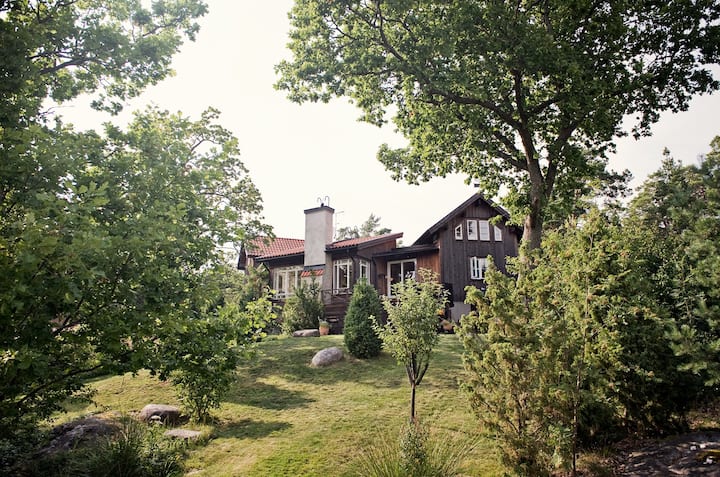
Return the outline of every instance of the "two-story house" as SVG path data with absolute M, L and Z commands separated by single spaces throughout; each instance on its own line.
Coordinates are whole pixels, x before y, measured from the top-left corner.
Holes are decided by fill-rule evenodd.
M 341 332 L 343 319 L 352 288 L 359 279 L 367 279 L 383 295 L 390 295 L 394 283 L 414 276 L 421 267 L 437 272 L 440 279 L 451 292 L 450 318 L 456 321 L 470 309 L 464 302 L 466 285 L 483 288 L 487 257 L 491 256 L 499 269 L 505 271 L 506 256 L 517 256 L 521 229 L 507 224 L 509 217 L 507 212 L 479 194 L 474 195 L 429 228 L 411 246 L 397 247 L 397 241 L 403 233 L 396 233 L 338 241 L 333 240 L 333 209 L 325 205 L 305 211 L 305 239 L 258 239 L 243 247 L 239 263 L 241 269 L 249 265 L 263 265 L 269 270 L 270 284 L 279 300 L 287 299 L 302 280 L 315 280 L 320 283 L 326 310 L 326 318 L 333 323 L 333 332 Z

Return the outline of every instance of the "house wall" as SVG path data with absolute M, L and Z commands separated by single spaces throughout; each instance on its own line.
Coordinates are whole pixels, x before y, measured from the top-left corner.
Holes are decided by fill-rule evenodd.
M 506 256 L 516 256 L 518 251 L 518 238 L 513 228 L 507 227 L 500 221 L 497 225 L 502 233 L 502 241 L 496 241 L 494 235 L 494 226 L 490 224 L 490 241 L 468 240 L 468 220 L 489 220 L 498 215 L 492 207 L 481 201 L 477 201 L 462 213 L 450 220 L 446 226 L 438 232 L 435 241 L 440 251 L 439 256 L 441 265 L 440 281 L 453 284 L 453 301 L 463 302 L 465 297 L 465 287 L 469 285 L 480 287 L 484 285 L 484 280 L 471 280 L 470 269 L 470 257 L 478 257 L 482 258 L 492 256 L 494 262 L 499 270 L 506 272 Z M 455 240 L 455 230 L 458 225 L 462 225 L 463 240 Z

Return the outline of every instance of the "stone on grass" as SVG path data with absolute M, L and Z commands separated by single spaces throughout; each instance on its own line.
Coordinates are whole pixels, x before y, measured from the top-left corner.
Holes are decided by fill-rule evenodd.
M 302 330 L 298 330 L 293 332 L 292 336 L 295 337 L 316 337 L 320 336 L 320 333 L 318 329 L 304 329 Z
M 193 430 L 183 429 L 172 429 L 165 432 L 164 435 L 170 437 L 187 441 L 194 440 L 198 439 L 201 436 L 202 432 Z
M 333 347 L 329 348 L 326 348 L 316 353 L 312 359 L 311 365 L 317 367 L 327 366 L 339 361 L 343 359 L 343 352 L 341 348 L 337 347 Z
M 101 437 L 108 436 L 117 433 L 120 428 L 117 422 L 100 417 L 89 417 L 55 427 L 52 431 L 53 439 L 47 446 L 39 451 L 38 455 L 46 455 L 64 452 L 77 447 L 84 443 L 97 441 Z
M 148 404 L 143 408 L 138 416 L 139 419 L 145 422 L 159 421 L 165 424 L 176 424 L 180 419 L 181 414 L 179 408 L 175 406 L 160 404 Z

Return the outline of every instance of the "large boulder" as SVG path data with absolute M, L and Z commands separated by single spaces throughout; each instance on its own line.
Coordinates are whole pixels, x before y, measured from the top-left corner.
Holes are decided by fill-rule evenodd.
M 343 359 L 343 352 L 341 348 L 337 347 L 332 347 L 323 349 L 316 353 L 312 359 L 311 366 L 318 367 L 327 366 L 337 362 Z
M 302 330 L 298 330 L 293 332 L 292 336 L 295 337 L 316 337 L 320 336 L 320 333 L 318 329 L 304 329 Z
M 94 442 L 103 437 L 115 434 L 120 430 L 120 426 L 115 420 L 104 417 L 99 416 L 85 418 L 68 423 L 55 427 L 52 431 L 52 441 L 45 447 L 39 451 L 39 455 L 46 455 L 64 452 L 84 444 Z
M 181 413 L 179 408 L 175 406 L 160 404 L 147 404 L 140 412 L 138 416 L 139 419 L 145 422 L 152 422 L 159 421 L 165 424 L 171 425 L 180 422 Z

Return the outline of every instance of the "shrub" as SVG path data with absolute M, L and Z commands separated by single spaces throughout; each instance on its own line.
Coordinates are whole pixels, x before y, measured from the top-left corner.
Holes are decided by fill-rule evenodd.
M 79 476 L 94 477 L 172 477 L 182 475 L 184 469 L 183 462 L 185 447 L 183 443 L 163 436 L 164 427 L 149 427 L 130 418 L 122 420 L 122 428 L 118 434 L 108 437 L 89 445 L 34 460 L 23 471 L 23 475 L 49 477 L 75 477 Z
M 354 463 L 352 475 L 358 477 L 447 477 L 461 475 L 462 464 L 477 445 L 477 439 L 470 436 L 459 436 L 446 432 L 432 433 L 417 421 L 403 426 L 399 438 L 387 435 L 376 441 L 372 446 L 362 451 Z
M 355 357 L 364 359 L 378 356 L 382 347 L 382 342 L 373 327 L 372 317 L 378 318 L 382 312 L 382 303 L 378 294 L 374 287 L 364 280 L 357 283 L 354 288 L 352 297 L 345 317 L 344 330 L 344 341 L 349 353 Z
M 314 281 L 310 283 L 302 282 L 294 291 L 294 295 L 287 299 L 283 308 L 282 315 L 283 318 L 282 327 L 283 332 L 288 333 L 301 329 L 305 329 L 318 328 L 320 319 L 324 316 L 324 309 L 323 304 L 320 298 L 320 285 Z

